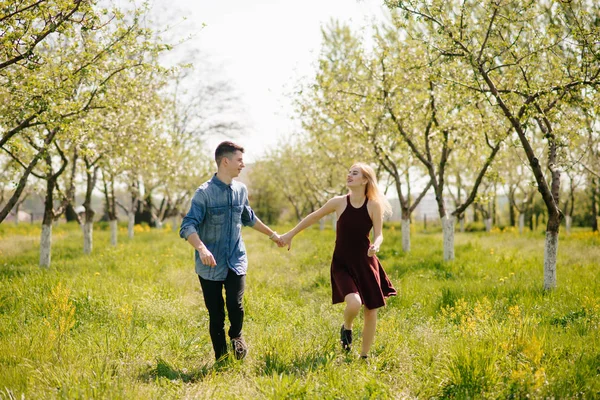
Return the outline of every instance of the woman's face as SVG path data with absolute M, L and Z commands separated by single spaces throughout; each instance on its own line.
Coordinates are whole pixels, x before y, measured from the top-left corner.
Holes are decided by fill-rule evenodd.
M 362 173 L 360 169 L 356 166 L 352 166 L 349 170 L 347 176 L 347 187 L 351 188 L 352 187 L 358 187 L 366 185 L 367 181 L 367 180 Z

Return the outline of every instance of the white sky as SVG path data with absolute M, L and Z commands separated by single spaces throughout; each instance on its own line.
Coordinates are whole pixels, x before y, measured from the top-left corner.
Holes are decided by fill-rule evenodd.
M 201 54 L 206 54 L 212 63 L 216 65 L 225 78 L 231 81 L 239 95 L 246 115 L 242 120 L 248 127 L 248 133 L 234 140 L 246 148 L 245 158 L 249 163 L 263 155 L 266 149 L 273 146 L 299 128 L 298 122 L 292 120 L 293 110 L 290 93 L 301 79 L 305 80 L 313 76 L 321 45 L 321 28 L 333 18 L 349 22 L 357 29 L 368 25 L 373 18 L 384 18 L 383 0 L 307 0 L 301 1 L 279 0 L 233 0 L 229 1 L 207 0 L 153 0 L 154 12 L 161 17 L 168 15 L 169 23 L 175 23 L 185 16 L 186 20 L 177 24 L 176 31 L 183 36 L 194 35 L 192 39 L 184 43 L 178 52 L 199 50 Z M 210 147 L 214 148 L 219 141 L 230 138 L 218 137 L 211 139 Z

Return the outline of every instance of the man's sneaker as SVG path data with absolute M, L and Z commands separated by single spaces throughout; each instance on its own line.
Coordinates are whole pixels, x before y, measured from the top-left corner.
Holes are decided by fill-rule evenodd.
M 349 330 L 345 329 L 344 325 L 342 323 L 340 334 L 341 342 L 343 350 L 348 351 L 352 350 L 351 349 L 352 339 L 352 330 Z
M 240 360 L 246 357 L 248 351 L 248 347 L 245 342 L 243 338 L 241 336 L 236 338 L 231 339 L 234 354 L 236 359 Z

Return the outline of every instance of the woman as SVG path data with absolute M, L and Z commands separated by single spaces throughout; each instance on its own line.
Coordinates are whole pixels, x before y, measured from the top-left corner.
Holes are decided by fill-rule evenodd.
M 382 229 L 384 215 L 391 215 L 391 206 L 379 189 L 373 169 L 366 164 L 356 163 L 350 169 L 347 176 L 348 195 L 337 196 L 329 200 L 323 207 L 307 216 L 291 231 L 280 237 L 290 250 L 293 237 L 328 214 L 334 212 L 338 215 L 335 248 L 331 265 L 332 304 L 345 302 L 344 319 L 340 334 L 343 349 L 347 351 L 351 350 L 353 321 L 360 311 L 361 305 L 365 305 L 364 316 L 363 340 L 360 356 L 366 359 L 375 336 L 377 309 L 385 305 L 385 298 L 397 294 L 376 256 L 383 240 Z M 372 228 L 375 240 L 370 244 L 369 235 Z

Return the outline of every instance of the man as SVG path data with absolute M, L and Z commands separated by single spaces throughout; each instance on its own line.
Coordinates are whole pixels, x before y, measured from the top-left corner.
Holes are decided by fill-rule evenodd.
M 217 173 L 197 189 L 192 200 L 191 208 L 183 220 L 180 229 L 180 236 L 188 241 L 195 249 L 195 269 L 200 281 L 206 306 L 209 313 L 209 329 L 216 360 L 220 360 L 228 355 L 227 344 L 224 328 L 225 316 L 224 306 L 226 305 L 230 324 L 229 334 L 235 357 L 240 360 L 247 355 L 247 346 L 242 336 L 242 330 L 244 311 L 242 303 L 247 269 L 247 259 L 245 247 L 241 234 L 242 225 L 250 227 L 266 235 L 280 246 L 284 246 L 277 234 L 259 220 L 249 206 L 247 189 L 245 184 L 232 180 L 237 177 L 245 166 L 243 160 L 243 148 L 226 140 L 217 146 L 215 153 L 215 160 L 217 164 Z M 225 287 L 226 299 L 224 303 L 222 291 Z

